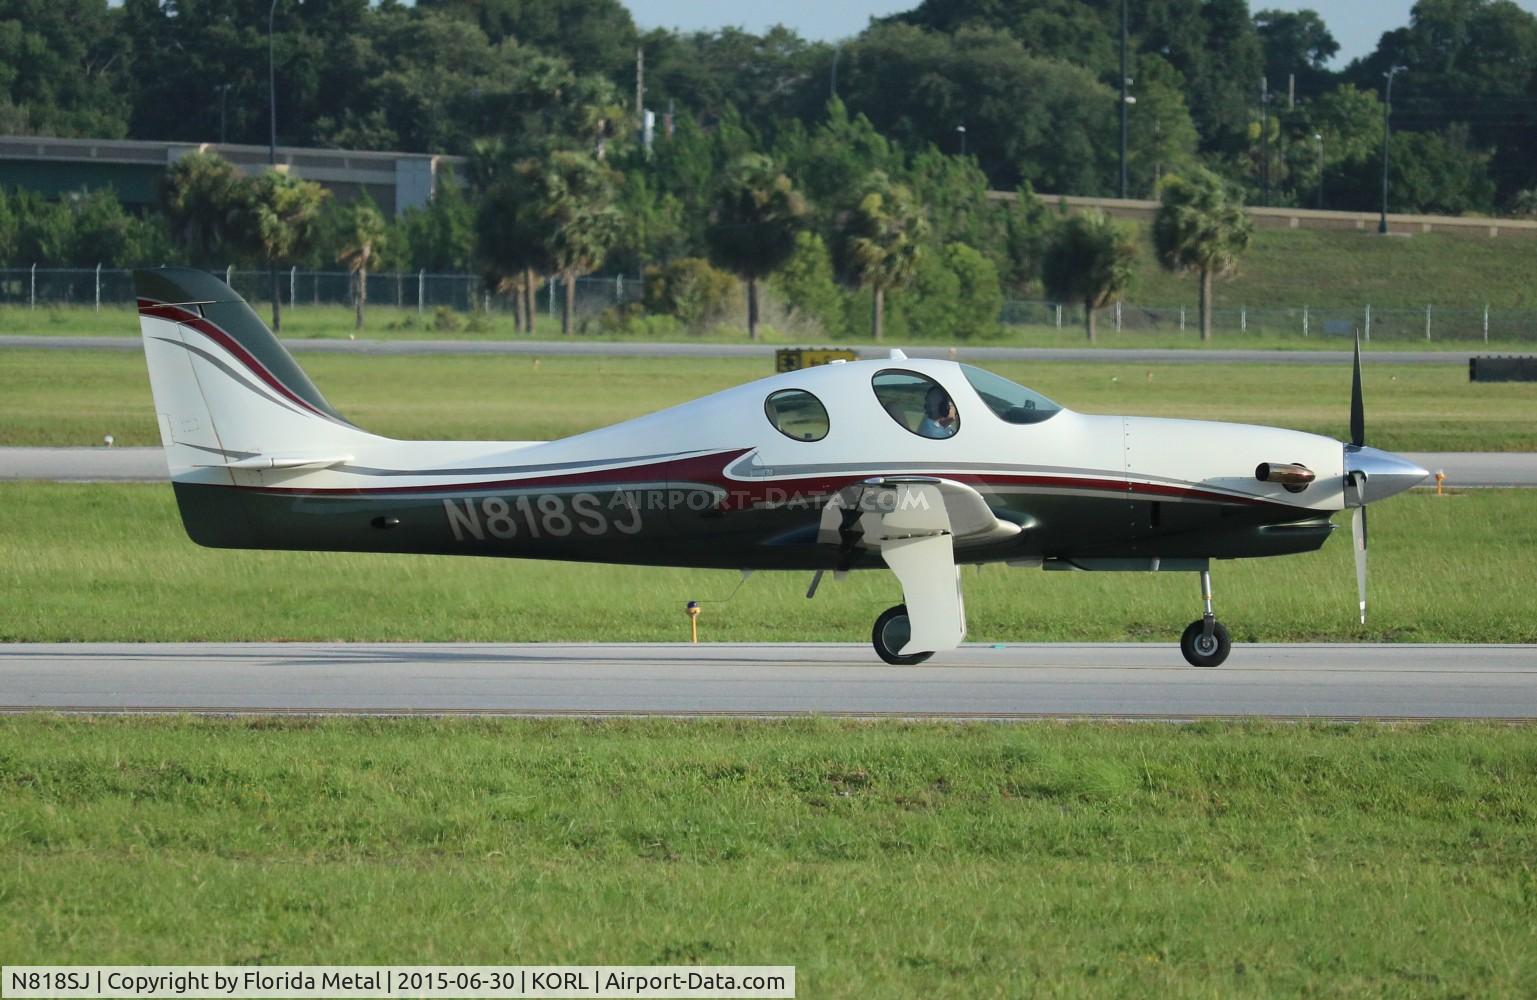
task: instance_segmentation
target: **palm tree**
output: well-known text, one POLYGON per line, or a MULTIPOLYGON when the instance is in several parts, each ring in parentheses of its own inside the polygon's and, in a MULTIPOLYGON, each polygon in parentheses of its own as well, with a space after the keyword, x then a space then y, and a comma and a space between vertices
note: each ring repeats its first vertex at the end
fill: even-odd
POLYGON ((756 341, 759 318, 758 282, 783 266, 795 252, 797 234, 805 227, 808 211, 806 202, 787 176, 776 169, 769 157, 749 153, 736 161, 718 195, 706 236, 712 263, 747 281, 748 337, 756 341))
POLYGON ((281 330, 281 300, 276 267, 280 262, 304 255, 314 240, 316 224, 329 192, 313 181, 305 181, 277 171, 268 171, 251 180, 251 208, 246 235, 247 241, 267 259, 272 277, 273 332, 281 330))
POLYGON ((556 151, 536 170, 536 187, 540 200, 538 223, 539 243, 552 272, 560 276, 564 285, 565 297, 561 332, 568 336, 573 332, 576 279, 598 268, 611 247, 621 235, 622 221, 614 205, 616 190, 613 172, 589 154, 572 151, 556 151))
POLYGON ((873 332, 875 341, 882 339, 885 291, 900 289, 912 281, 923 252, 923 243, 930 230, 922 210, 906 187, 890 182, 884 172, 876 171, 870 175, 864 187, 866 192, 857 205, 842 218, 836 247, 839 269, 847 280, 858 286, 873 288, 873 332))
POLYGON ((1200 277, 1200 320, 1202 341, 1212 340, 1212 284, 1214 277, 1236 273, 1239 258, 1250 244, 1253 225, 1243 210, 1241 197, 1216 175, 1202 168, 1196 168, 1184 175, 1168 175, 1160 186, 1161 204, 1154 219, 1153 238, 1159 263, 1168 270, 1185 273, 1196 272, 1200 277))
POLYGON ((228 255, 238 241, 241 217, 249 209, 246 183, 234 166, 216 154, 195 152, 184 156, 166 170, 162 180, 161 197, 168 223, 176 241, 188 251, 190 263, 209 267, 222 254, 228 264, 228 255))
POLYGON ((338 254, 338 261, 345 263, 351 273, 356 276, 356 330, 362 330, 364 326, 368 271, 370 264, 381 251, 386 241, 387 227, 384 218, 374 203, 365 197, 350 207, 342 248, 338 254))
POLYGON ((512 291, 519 330, 532 335, 535 331, 535 318, 538 311, 533 308, 536 274, 550 271, 553 266, 544 248, 545 224, 539 186, 541 163, 527 159, 503 172, 487 189, 476 217, 476 253, 482 264, 488 284, 501 293, 512 291))
POLYGON ((1096 311, 1121 294, 1132 281, 1137 250, 1135 240, 1127 229, 1115 223, 1098 210, 1091 209, 1070 217, 1057 225, 1049 238, 1042 262, 1042 280, 1049 297, 1059 302, 1080 302, 1084 305, 1087 338, 1092 344, 1096 339, 1096 311))

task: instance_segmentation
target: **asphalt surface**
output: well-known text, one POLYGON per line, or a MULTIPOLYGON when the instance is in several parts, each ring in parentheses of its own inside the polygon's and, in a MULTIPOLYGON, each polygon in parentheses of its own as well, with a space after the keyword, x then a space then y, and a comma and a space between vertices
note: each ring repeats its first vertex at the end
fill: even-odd
MULTIPOLYGON (((439 339, 427 340, 398 340, 284 339, 284 345, 296 353, 336 353, 382 355, 459 354, 652 356, 656 357, 772 357, 775 350, 788 345, 745 344, 608 342, 577 339, 548 341, 439 339)), ((1118 349, 1098 348, 1034 348, 971 346, 949 347, 885 345, 852 348, 862 358, 885 358, 892 346, 899 346, 909 357, 983 361, 1002 360, 1131 363, 1180 363, 1351 364, 1352 353, 1343 342, 1339 349, 1297 351, 1275 350, 1118 349)), ((0 335, 0 348, 142 350, 138 336, 101 337, 79 337, 0 335)), ((1490 354, 1480 350, 1418 351, 1367 348, 1371 362, 1386 364, 1431 364, 1467 366, 1470 357, 1490 354)))
POLYGON ((485 644, 17 644, 0 646, 0 710, 237 713, 756 716, 808 715, 1017 719, 1085 716, 1138 719, 1241 717, 1360 719, 1481 718, 1537 721, 1537 645, 1238 645, 1223 668, 1188 668, 1172 644, 1083 644, 969 645, 917 667, 886 667, 867 646, 847 644, 595 645, 485 644))
MULTIPOLYGON (((107 481, 163 481, 168 473, 162 449, 156 447, 98 448, 0 448, 0 480, 107 481)), ((1537 453, 1408 453, 1404 456, 1432 472, 1443 470, 1447 477, 1444 485, 1455 488, 1482 487, 1537 487, 1537 453)))

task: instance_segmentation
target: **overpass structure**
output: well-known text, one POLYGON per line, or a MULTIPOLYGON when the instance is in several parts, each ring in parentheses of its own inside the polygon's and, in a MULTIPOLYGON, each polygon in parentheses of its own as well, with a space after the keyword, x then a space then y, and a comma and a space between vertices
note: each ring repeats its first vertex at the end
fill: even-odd
MULTIPOLYGON (((159 181, 168 167, 192 152, 214 152, 249 174, 269 167, 269 146, 215 143, 156 142, 135 140, 71 139, 33 136, 0 136, 0 186, 21 188, 56 197, 78 190, 112 187, 125 205, 150 205, 159 202, 159 181)), ((327 187, 343 203, 366 193, 392 218, 408 208, 425 206, 434 191, 443 167, 463 163, 463 157, 427 154, 277 146, 277 168, 327 187)))

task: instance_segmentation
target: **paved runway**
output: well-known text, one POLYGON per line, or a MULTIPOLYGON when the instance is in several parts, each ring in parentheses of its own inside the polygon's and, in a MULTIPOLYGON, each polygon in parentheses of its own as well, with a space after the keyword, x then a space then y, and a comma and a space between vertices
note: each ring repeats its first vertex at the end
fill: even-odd
MULTIPOLYGON (((424 340, 398 340, 284 339, 284 345, 295 352, 389 355, 447 354, 586 355, 670 357, 770 357, 782 344, 754 344, 607 342, 581 339, 546 341, 442 339, 424 340)), ((933 346, 863 345, 853 348, 861 358, 885 358, 891 347, 900 347, 908 356, 976 361, 1040 361, 1141 363, 1180 363, 1351 364, 1352 353, 1341 337, 1336 348, 1315 350, 1039 348, 980 346, 937 347, 933 346)), ((139 337, 127 334, 116 337, 71 337, 24 335, 0 335, 0 348, 142 350, 139 337)), ((1429 364, 1467 366, 1469 357, 1491 353, 1473 348, 1443 351, 1381 349, 1367 346, 1367 358, 1374 364, 1429 364)))
MULTIPOLYGON (((0 480, 36 479, 58 481, 164 481, 168 474, 162 449, 156 447, 98 448, 0 448, 0 480)), ((1432 472, 1444 469, 1449 487, 1537 487, 1537 453, 1464 453, 1406 453, 1406 457, 1432 472)))
POLYGON ((886 667, 862 644, 569 645, 539 644, 18 644, 0 646, 0 709, 253 713, 766 716, 818 714, 861 717, 1017 719, 1086 716, 1137 719, 1232 717, 1383 719, 1466 718, 1537 720, 1537 645, 1239 645, 1223 668, 1186 667, 1172 644, 1038 644, 964 647, 918 667, 886 667))

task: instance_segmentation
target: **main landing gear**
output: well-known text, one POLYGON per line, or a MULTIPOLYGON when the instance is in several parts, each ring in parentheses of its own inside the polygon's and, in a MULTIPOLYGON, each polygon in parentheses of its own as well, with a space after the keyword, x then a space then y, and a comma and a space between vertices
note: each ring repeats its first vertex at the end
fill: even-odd
POLYGON ((885 610, 876 620, 872 632, 872 642, 875 650, 882 660, 892 665, 913 665, 926 661, 933 655, 933 651, 901 655, 896 652, 907 644, 911 636, 911 627, 906 605, 901 604, 885 610))
POLYGON ((1203 607, 1202 618, 1192 622, 1184 631, 1180 641, 1181 650, 1188 663, 1197 667, 1216 667, 1223 663, 1229 654, 1231 646, 1228 630, 1215 617, 1212 604, 1210 572, 1203 569, 1200 573, 1203 607))

